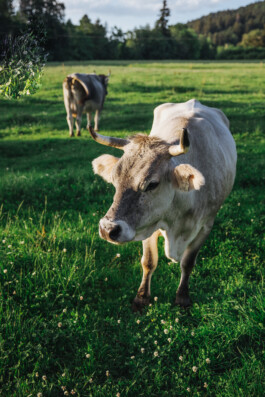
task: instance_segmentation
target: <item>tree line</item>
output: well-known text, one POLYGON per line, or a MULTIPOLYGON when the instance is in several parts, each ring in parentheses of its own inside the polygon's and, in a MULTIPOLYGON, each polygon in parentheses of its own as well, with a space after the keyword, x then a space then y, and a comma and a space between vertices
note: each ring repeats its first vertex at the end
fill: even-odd
POLYGON ((152 28, 148 25, 125 32, 114 26, 109 33, 107 27, 99 19, 92 21, 87 14, 81 18, 78 25, 74 25, 70 20, 65 21, 64 16, 65 7, 62 2, 55 0, 19 0, 19 8, 15 10, 13 0, 0 0, 0 30, 1 40, 7 34, 15 37, 24 31, 30 31, 49 54, 49 61, 108 59, 191 59, 242 58, 265 58, 265 2, 258 2, 234 11, 227 11, 208 15, 195 21, 184 24, 169 25, 170 10, 167 5, 167 1, 163 0, 157 21, 152 28))

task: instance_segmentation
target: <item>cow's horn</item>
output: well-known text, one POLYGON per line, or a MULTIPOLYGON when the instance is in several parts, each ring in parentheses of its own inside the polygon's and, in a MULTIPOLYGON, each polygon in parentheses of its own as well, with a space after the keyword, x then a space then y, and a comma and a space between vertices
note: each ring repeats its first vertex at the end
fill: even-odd
POLYGON ((95 131, 90 125, 89 130, 89 131, 93 139, 97 142, 104 145, 109 146, 120 149, 123 149, 129 142, 129 140, 120 138, 113 137, 109 137, 101 135, 95 132, 95 131))
POLYGON ((109 69, 109 72, 107 77, 110 77, 111 75, 111 69, 109 69))
POLYGON ((169 152, 171 156, 177 156, 186 153, 189 149, 190 144, 188 134, 188 132, 186 128, 183 128, 183 130, 180 137, 180 141, 178 145, 173 145, 169 147, 169 152))

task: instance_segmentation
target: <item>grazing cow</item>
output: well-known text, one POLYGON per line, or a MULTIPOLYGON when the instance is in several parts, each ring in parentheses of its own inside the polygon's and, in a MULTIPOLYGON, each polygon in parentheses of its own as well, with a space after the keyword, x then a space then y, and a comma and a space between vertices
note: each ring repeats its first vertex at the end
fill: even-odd
POLYGON ((133 304, 133 310, 139 310, 149 303, 151 277, 157 265, 158 259, 157 241, 159 234, 165 238, 165 254, 171 261, 180 261, 181 273, 180 283, 177 291, 175 303, 185 307, 191 304, 188 286, 188 280, 200 249, 212 229, 217 212, 232 189, 235 177, 237 156, 235 142, 229 130, 229 121, 221 110, 205 106, 193 99, 185 103, 174 104, 170 103, 162 104, 155 109, 152 129, 149 136, 139 134, 126 139, 107 137, 98 134, 90 128, 91 135, 99 143, 125 150, 121 159, 106 154, 99 157, 93 161, 94 172, 116 187, 113 203, 105 216, 100 220, 99 227, 100 236, 111 243, 120 244, 131 241, 143 241, 143 254, 142 258, 143 278, 133 304))
POLYGON ((105 98, 107 94, 107 87, 110 74, 108 76, 92 74, 82 74, 76 73, 67 76, 63 82, 63 86, 64 102, 67 114, 67 120, 69 127, 69 131, 70 137, 74 136, 73 127, 73 117, 76 117, 76 122, 77 136, 80 136, 81 127, 82 113, 87 113, 87 128, 90 128, 91 116, 91 112, 95 110, 95 117, 94 121, 95 125, 95 130, 98 131, 98 126, 100 113, 102 110, 105 98))

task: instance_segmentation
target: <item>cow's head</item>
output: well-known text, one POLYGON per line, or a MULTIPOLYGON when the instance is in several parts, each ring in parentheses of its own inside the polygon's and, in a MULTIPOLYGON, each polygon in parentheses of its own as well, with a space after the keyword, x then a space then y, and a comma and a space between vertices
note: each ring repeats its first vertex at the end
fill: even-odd
POLYGON ((91 135, 99 143, 124 150, 124 155, 120 158, 105 154, 94 160, 92 164, 95 173, 99 175, 109 183, 113 184, 116 190, 113 203, 105 216, 100 220, 99 229, 100 236, 110 242, 118 244, 130 241, 137 241, 146 239, 157 229, 164 214, 168 212, 177 191, 188 192, 192 190, 199 190, 204 183, 204 178, 200 172, 187 163, 176 166, 172 160, 173 157, 186 153, 189 147, 189 141, 187 129, 183 129, 178 145, 170 145, 166 142, 156 137, 141 135, 136 135, 128 139, 124 139, 102 136, 90 128, 91 135))

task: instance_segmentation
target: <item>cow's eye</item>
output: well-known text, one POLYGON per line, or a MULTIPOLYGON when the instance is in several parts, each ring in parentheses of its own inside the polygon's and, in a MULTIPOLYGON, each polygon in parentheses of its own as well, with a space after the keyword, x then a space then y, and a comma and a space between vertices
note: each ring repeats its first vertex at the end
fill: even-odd
POLYGON ((145 191, 150 191, 155 189, 159 184, 159 182, 158 182, 152 181, 154 182, 150 182, 148 186, 146 187, 145 191))

